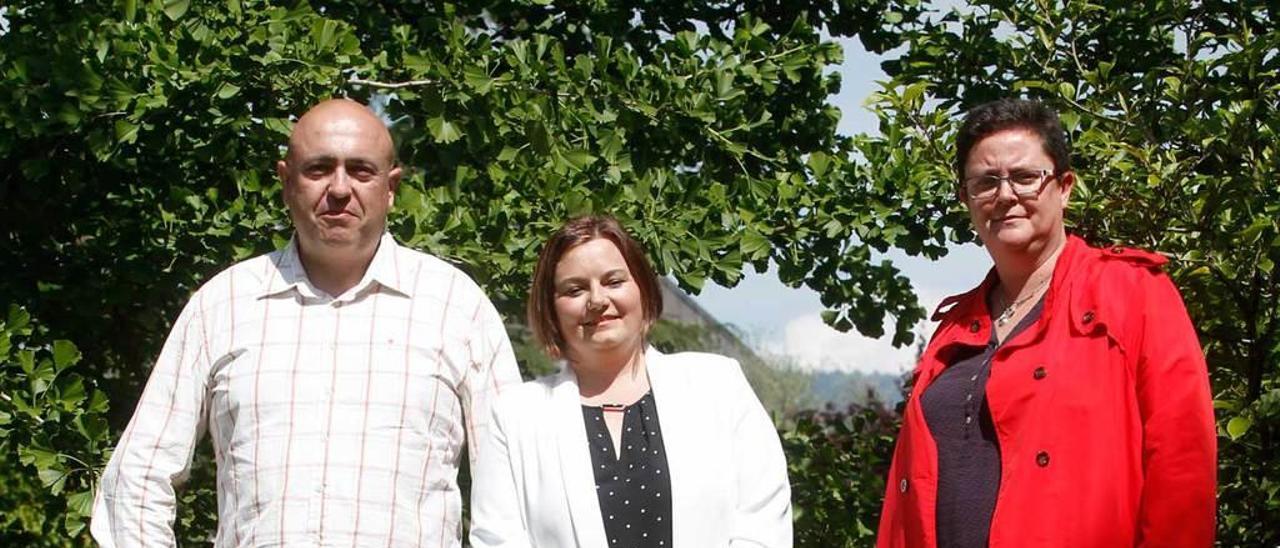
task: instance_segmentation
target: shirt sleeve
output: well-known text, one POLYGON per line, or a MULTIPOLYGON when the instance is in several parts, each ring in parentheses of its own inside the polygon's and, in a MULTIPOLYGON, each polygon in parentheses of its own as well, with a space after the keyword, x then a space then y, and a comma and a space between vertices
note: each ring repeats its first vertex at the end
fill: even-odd
POLYGON ((491 434, 492 405, 504 387, 520 383, 521 379, 514 354, 501 317, 488 299, 481 296, 472 317, 471 336, 468 342, 469 368, 461 384, 460 394, 467 429, 469 464, 475 468, 478 454, 489 446, 485 439, 491 434))
POLYGON ((763 547, 772 548, 790 548, 793 542, 790 488, 785 457, 775 426, 744 376, 737 361, 732 361, 729 384, 736 404, 736 416, 734 420, 733 442, 736 446, 732 454, 738 455, 736 475, 737 493, 730 543, 731 548, 763 547))
POLYGON ((1144 481, 1138 523, 1139 546, 1173 546, 1200 547, 1213 545, 1215 513, 1216 433, 1206 364, 1197 336, 1176 288, 1165 274, 1146 279, 1146 299, 1139 359, 1137 393, 1143 425, 1143 445, 1144 481))
POLYGON ((507 433, 509 426, 504 418, 503 405, 494 405, 490 426, 490 435, 482 439, 487 445, 478 452, 472 475, 470 544, 477 548, 526 548, 532 545, 520 507, 523 499, 518 492, 507 433))
POLYGON ((103 548, 125 548, 138 546, 176 546, 173 525, 176 503, 175 486, 185 481, 188 475, 194 446, 204 433, 207 402, 208 352, 202 306, 202 293, 198 292, 180 315, 165 343, 131 419, 102 476, 95 498, 90 529, 92 536, 103 548))

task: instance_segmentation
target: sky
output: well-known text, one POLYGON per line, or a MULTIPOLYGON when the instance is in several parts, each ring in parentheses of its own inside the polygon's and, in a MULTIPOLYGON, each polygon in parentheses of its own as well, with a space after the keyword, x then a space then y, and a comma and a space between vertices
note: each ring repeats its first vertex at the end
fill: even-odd
MULTIPOLYGON (((915 349, 911 347, 896 349, 891 344, 891 318, 886 318, 886 335, 880 339, 866 338, 854 332, 841 333, 825 325, 820 317, 823 308, 816 292, 805 288, 790 288, 779 282, 774 270, 759 275, 748 266, 742 281, 732 289, 709 284, 693 299, 721 322, 736 327, 753 347, 807 369, 831 369, 849 371, 900 373, 913 367, 915 349)), ((953 246, 947 256, 937 262, 892 250, 882 257, 890 259, 909 279, 927 315, 947 296, 965 291, 978 284, 992 264, 985 250, 974 245, 953 246)), ((841 39, 846 61, 837 69, 842 78, 841 92, 830 99, 843 112, 838 131, 846 135, 876 132, 876 118, 862 104, 887 76, 879 68, 880 57, 865 51, 856 39, 841 39)), ((925 321, 915 329, 917 333, 927 338, 937 325, 925 321)))

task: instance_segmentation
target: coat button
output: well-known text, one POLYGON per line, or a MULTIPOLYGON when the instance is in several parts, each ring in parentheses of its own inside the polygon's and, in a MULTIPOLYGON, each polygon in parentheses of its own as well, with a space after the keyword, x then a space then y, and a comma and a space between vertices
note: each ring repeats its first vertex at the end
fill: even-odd
POLYGON ((981 328, 981 324, 979 320, 973 320, 970 325, 969 329, 971 333, 978 333, 981 328))
POLYGON ((1037 380, 1042 380, 1047 376, 1047 372, 1043 366, 1041 366, 1036 368, 1033 372, 1033 378, 1037 380))
POLYGON ((1125 253, 1125 249, 1122 247, 1117 246, 1111 248, 1110 251, 1113 254, 1117 254, 1117 255, 1125 253))
POLYGON ((899 489, 901 493, 906 493, 908 489, 908 480, 904 478, 900 480, 899 489))
POLYGON ((1090 324, 1094 320, 1095 316, 1094 311, 1090 310, 1083 313, 1082 318, 1082 323, 1086 324, 1090 324))
POLYGON ((1045 451, 1039 451, 1036 456, 1036 463, 1041 467, 1048 467, 1050 460, 1050 455, 1045 451))

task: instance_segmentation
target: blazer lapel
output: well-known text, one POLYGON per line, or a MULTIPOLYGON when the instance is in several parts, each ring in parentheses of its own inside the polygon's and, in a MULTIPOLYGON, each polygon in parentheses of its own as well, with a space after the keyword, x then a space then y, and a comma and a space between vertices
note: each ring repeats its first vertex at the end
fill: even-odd
POLYGON ((670 476, 671 491, 673 546, 687 546, 691 542, 696 543, 700 512, 696 503, 700 491, 696 468, 692 465, 698 457, 697 441, 687 427, 692 423, 688 418, 694 416, 696 403, 689 392, 678 360, 649 347, 646 352, 646 365, 654 398, 670 476))
POLYGON ((606 536, 595 486, 593 467, 585 428, 576 378, 566 366, 561 374, 561 380, 553 390, 553 404, 556 410, 554 418, 557 424, 559 457, 563 487, 569 506, 571 519, 578 546, 585 547, 607 546, 606 536))

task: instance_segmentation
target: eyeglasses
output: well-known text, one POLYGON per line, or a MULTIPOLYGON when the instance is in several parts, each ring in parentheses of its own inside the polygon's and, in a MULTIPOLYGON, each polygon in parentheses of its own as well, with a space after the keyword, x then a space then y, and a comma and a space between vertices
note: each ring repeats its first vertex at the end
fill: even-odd
POLYGON ((1002 183, 1008 181, 1014 194, 1021 198, 1028 198, 1038 195, 1048 180, 1055 175, 1054 170, 1044 169, 1024 170, 1011 171, 1008 175, 1002 176, 987 174, 970 177, 963 180, 964 190, 969 197, 976 201, 985 201, 993 199, 998 193, 1002 183))

